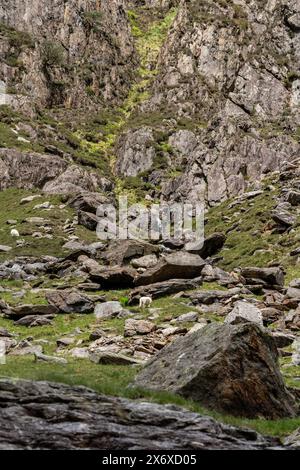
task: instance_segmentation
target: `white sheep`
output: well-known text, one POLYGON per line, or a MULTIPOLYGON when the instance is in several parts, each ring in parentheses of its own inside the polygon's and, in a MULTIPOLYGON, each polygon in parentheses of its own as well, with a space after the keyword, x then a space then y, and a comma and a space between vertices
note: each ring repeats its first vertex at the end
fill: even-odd
POLYGON ((20 235, 19 233, 16 229, 12 229, 10 233, 12 237, 13 237, 17 238, 21 236, 20 235))
POLYGON ((144 308, 149 308, 152 303, 152 297, 150 296, 145 297, 147 296, 143 297, 141 297, 139 301, 139 307, 143 309, 144 308))

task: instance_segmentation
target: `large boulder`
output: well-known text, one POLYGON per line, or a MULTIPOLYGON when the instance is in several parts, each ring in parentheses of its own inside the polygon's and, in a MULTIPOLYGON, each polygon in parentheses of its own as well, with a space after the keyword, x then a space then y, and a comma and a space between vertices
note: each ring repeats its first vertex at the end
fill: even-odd
POLYGON ((135 282, 136 286, 146 285, 164 281, 171 279, 192 279, 200 276, 205 263, 201 257, 197 255, 184 252, 179 252, 168 255, 159 261, 154 267, 149 269, 137 278, 135 282))
POLYGON ((74 290, 64 290, 58 291, 50 291, 46 293, 46 298, 50 305, 55 307, 60 313, 92 313, 94 309, 94 301, 89 297, 78 292, 74 290))
POLYGON ((124 315, 125 312, 120 302, 116 301, 108 301, 110 302, 106 302, 98 304, 95 307, 94 313, 97 319, 105 320, 124 315))
POLYGON ((276 286, 284 287, 284 273, 280 267, 260 268, 256 267, 246 267, 241 269, 241 275, 245 280, 247 284, 257 284, 257 283, 265 285, 269 287, 276 286))
POLYGON ((194 400, 209 408, 234 415, 250 418, 263 417, 270 419, 295 416, 296 412, 294 399, 286 388, 277 363, 278 353, 274 340, 262 329, 257 325, 249 322, 232 325, 211 324, 190 335, 178 339, 158 353, 138 375, 135 382, 137 386, 153 390, 162 390, 180 394, 186 398, 194 400))
POLYGON ((112 265, 119 265, 128 264, 131 260, 135 258, 139 258, 157 253, 158 253, 159 249, 158 247, 149 243, 143 241, 133 240, 123 240, 119 241, 115 241, 111 242, 108 248, 104 254, 104 257, 107 262, 112 265))
POLYGON ((136 273, 132 268, 122 267, 117 266, 115 267, 100 267, 96 269, 91 270, 89 275, 91 280, 100 284, 104 289, 117 288, 125 288, 132 287, 136 273))
POLYGON ((198 450, 204 448, 214 450, 258 450, 275 448, 282 448, 279 440, 269 437, 263 437, 252 430, 242 429, 220 423, 211 418, 187 411, 182 408, 100 395, 90 389, 80 386, 71 386, 46 382, 19 381, 6 379, 0 379, 0 449, 5 450, 31 449, 68 450, 84 449, 129 450, 198 450))
POLYGON ((300 279, 293 279, 289 284, 285 297, 288 299, 296 299, 297 302, 300 302, 300 279))
POLYGON ((81 211, 96 214, 97 210, 100 205, 108 202, 108 198, 99 193, 89 192, 81 192, 74 197, 69 200, 68 205, 78 211, 81 211))
POLYGON ((154 298, 156 298, 168 295, 179 293, 179 292, 191 289, 195 289, 202 285, 202 277, 191 279, 174 279, 138 287, 132 290, 129 297, 129 305, 137 303, 141 297, 150 295, 154 298))
POLYGON ((12 319, 18 320, 24 317, 33 315, 44 316, 52 315, 57 314, 58 310, 57 306, 53 304, 51 305, 41 305, 23 304, 25 305, 20 305, 7 310, 5 315, 12 319))
POLYGON ((237 301, 234 305, 234 307, 230 313, 229 313, 225 319, 225 323, 231 323, 235 322, 238 318, 242 318, 250 322, 253 322, 263 326, 263 316, 261 310, 257 307, 249 302, 245 301, 237 301))
POLYGON ((207 258, 214 255, 221 250, 226 240, 226 236, 222 233, 214 233, 205 239, 203 243, 191 242, 187 243, 185 246, 186 251, 197 254, 203 258, 207 258))
POLYGON ((189 297, 194 305, 202 305, 200 304, 210 305, 217 302, 221 302, 231 298, 237 296, 242 293, 242 289, 237 287, 232 289, 224 290, 205 290, 193 292, 192 294, 184 294, 189 297))
POLYGON ((78 224, 83 226, 89 230, 93 231, 97 231, 96 230, 98 223, 98 217, 93 213, 82 211, 80 210, 78 213, 78 224))

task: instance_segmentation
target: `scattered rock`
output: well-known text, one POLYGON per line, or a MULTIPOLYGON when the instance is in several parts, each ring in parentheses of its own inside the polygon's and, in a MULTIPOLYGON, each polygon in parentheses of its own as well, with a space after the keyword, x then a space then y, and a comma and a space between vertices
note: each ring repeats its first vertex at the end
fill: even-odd
POLYGON ((41 353, 36 353, 34 354, 35 360, 36 362, 41 361, 39 362, 44 362, 60 364, 66 364, 69 362, 64 358, 58 357, 45 355, 41 353))
POLYGON ((123 312, 124 310, 120 302, 116 301, 110 301, 105 303, 97 304, 95 307, 94 313, 97 319, 101 319, 101 320, 114 318, 120 315, 120 313, 123 317, 123 312))
POLYGON ((31 202, 35 200, 36 199, 41 197, 41 195, 33 195, 31 196, 30 196, 23 198, 20 200, 20 204, 23 205, 31 202))
POLYGON ((100 205, 108 202, 108 198, 98 193, 86 192, 82 192, 71 198, 71 199, 68 203, 69 206, 73 208, 79 212, 79 211, 87 213, 96 214, 97 210, 100 205))
POLYGON ((132 260, 135 258, 139 258, 151 255, 155 255, 160 249, 156 246, 142 241, 132 240, 124 240, 118 241, 111 242, 108 248, 104 254, 104 258, 109 264, 118 265, 128 264, 132 260))
POLYGON ((238 316, 250 322, 256 323, 263 326, 263 317, 261 312, 259 308, 249 302, 243 301, 239 301, 234 304, 233 310, 227 315, 225 319, 225 323, 233 323, 238 316))
POLYGON ((97 330, 92 331, 89 337, 90 340, 93 341, 94 341, 104 336, 105 336, 105 332, 104 331, 100 329, 95 329, 97 330))
POLYGON ((287 200, 292 206, 296 206, 300 204, 300 192, 296 191, 289 191, 287 195, 287 200))
POLYGON ((125 267, 113 267, 109 268, 101 267, 103 268, 93 269, 90 272, 90 278, 93 282, 100 283, 104 289, 123 288, 129 288, 133 286, 134 278, 135 280, 136 273, 133 269, 125 267))
POLYGON ((273 331, 271 334, 274 340, 277 347, 278 348, 284 348, 289 346, 294 343, 295 338, 296 337, 290 334, 277 331, 273 331))
POLYGON ((90 353, 90 360, 98 364, 115 365, 132 365, 141 364, 141 362, 133 358, 120 354, 113 353, 107 352, 97 352, 93 353, 90 353))
POLYGON ((300 428, 298 428, 298 429, 288 436, 284 441, 285 446, 287 446, 292 449, 300 450, 300 428))
POLYGON ((4 245, 0 245, 0 252, 8 252, 12 250, 12 247, 4 245))
POLYGON ((74 348, 69 351, 69 354, 73 357, 80 359, 89 359, 89 353, 88 348, 80 348, 76 347, 78 348, 74 348))
POLYGON ((67 347, 71 345, 75 342, 75 338, 73 337, 64 337, 57 339, 56 343, 59 348, 63 348, 67 347))
POLYGON ((274 221, 280 225, 287 227, 290 227, 294 225, 295 221, 295 216, 294 216, 286 210, 280 208, 276 208, 272 213, 272 217, 274 221))
POLYGON ((38 345, 33 345, 27 344, 27 342, 23 343, 20 344, 11 351, 10 350, 9 355, 16 356, 34 355, 38 354, 42 354, 43 350, 42 351, 42 346, 38 345))
POLYGON ((93 231, 97 231, 96 230, 98 223, 98 218, 95 214, 87 212, 81 211, 79 211, 78 214, 78 224, 83 226, 89 230, 93 231))
POLYGON ((23 317, 16 321, 15 320, 15 325, 22 326, 33 327, 40 326, 51 325, 54 317, 54 315, 29 315, 23 317))
POLYGON ((149 268, 155 266, 157 263, 157 259, 156 255, 146 255, 146 256, 132 260, 131 263, 134 268, 149 268))
POLYGON ((147 320, 143 320, 127 319, 125 322, 124 337, 133 336, 137 334, 145 335, 150 333, 156 329, 156 325, 147 320))
POLYGON ((221 290, 206 290, 194 292, 191 294, 187 293, 183 295, 189 297, 194 305, 204 304, 209 305, 213 304, 217 302, 223 301, 239 295, 242 293, 242 289, 237 287, 225 291, 221 290))
POLYGON ((186 334, 188 330, 187 329, 187 328, 174 327, 170 326, 171 327, 164 328, 162 331, 163 336, 165 337, 174 336, 172 335, 177 335, 186 334))
POLYGON ((196 312, 191 311, 191 312, 186 313, 179 316, 176 320, 178 322, 196 322, 198 319, 198 313, 196 312))

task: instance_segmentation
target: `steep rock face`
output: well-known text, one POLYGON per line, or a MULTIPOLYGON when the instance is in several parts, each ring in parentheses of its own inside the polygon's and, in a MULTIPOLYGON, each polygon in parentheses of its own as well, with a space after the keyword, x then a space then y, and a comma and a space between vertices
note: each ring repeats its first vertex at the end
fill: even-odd
MULTIPOLYGON (((163 152, 156 154, 166 168, 149 176, 149 181, 162 187, 158 194, 165 199, 200 199, 205 192, 208 202, 212 205, 243 191, 266 174, 280 168, 282 162, 296 158, 299 152, 300 96, 299 62, 300 32, 297 21, 300 11, 299 2, 293 0, 269 1, 263 2, 255 1, 205 2, 183 0, 180 4, 178 14, 160 55, 158 67, 159 72, 150 89, 150 98, 140 105, 131 121, 132 129, 127 130, 120 142, 126 141, 126 169, 119 163, 116 169, 125 175, 129 167, 131 176, 140 172, 139 163, 133 168, 136 157, 135 144, 143 118, 159 135, 159 145, 163 144, 163 152), (176 173, 170 178, 170 169, 176 173)), ((123 146, 119 145, 119 162, 124 158, 123 146)), ((149 161, 148 170, 153 169, 149 161)))
POLYGON ((95 172, 86 170, 76 165, 68 165, 69 162, 55 155, 42 154, 31 152, 23 152, 13 149, 0 149, 0 190, 4 190, 11 187, 30 189, 37 188, 41 189, 47 193, 55 194, 62 193, 76 193, 81 190, 94 191, 101 189, 102 185, 102 178, 95 172))
POLYGON ((43 107, 63 104, 68 107, 80 107, 100 101, 104 103, 116 102, 126 94, 132 77, 135 58, 134 48, 126 14, 124 0, 112 0, 108 2, 99 0, 54 0, 50 3, 45 0, 9 0, 0 4, 0 48, 3 58, 0 62, 0 78, 2 86, 6 85, 9 94, 1 98, 8 104, 22 105, 30 109, 35 102, 43 107))
POLYGON ((274 448, 279 449, 283 448, 276 439, 262 436, 253 431, 221 424, 210 418, 186 411, 178 407, 157 405, 153 403, 139 402, 99 395, 84 387, 72 387, 64 385, 39 382, 0 380, 0 449, 61 449, 65 450, 84 449, 126 450, 151 449, 163 450, 194 449, 242 449, 257 450, 274 448))

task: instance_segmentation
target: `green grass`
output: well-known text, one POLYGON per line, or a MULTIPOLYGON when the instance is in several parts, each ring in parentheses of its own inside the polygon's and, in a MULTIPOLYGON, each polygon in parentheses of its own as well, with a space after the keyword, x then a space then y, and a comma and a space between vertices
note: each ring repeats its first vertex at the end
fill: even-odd
MULTIPOLYGON (((272 233, 272 227, 275 226, 271 216, 271 212, 276 206, 276 198, 279 194, 279 185, 276 177, 272 182, 276 188, 274 191, 265 190, 261 195, 251 200, 245 201, 241 204, 230 208, 231 200, 225 202, 209 210, 206 216, 208 220, 205 229, 205 234, 208 235, 216 231, 227 233, 227 239, 225 245, 218 255, 222 256, 222 260, 218 265, 228 271, 241 266, 253 266, 264 267, 273 262, 278 262, 283 265, 287 272, 286 281, 300 276, 300 265, 295 264, 297 257, 293 258, 289 254, 293 249, 299 246, 300 240, 300 234, 299 215, 292 232, 281 234, 272 233), (230 231, 230 228, 237 224, 235 228, 230 231)), ((291 209, 296 213, 295 209, 291 209)))
POLYGON ((98 365, 82 359, 69 359, 67 365, 63 365, 46 363, 35 363, 32 357, 8 357, 6 365, 0 365, 0 377, 20 378, 24 379, 40 381, 49 381, 63 383, 71 385, 84 385, 100 393, 115 396, 120 396, 132 399, 146 399, 149 401, 162 404, 172 404, 183 407, 191 411, 205 415, 211 416, 222 422, 236 426, 240 426, 253 429, 260 433, 274 436, 283 437, 289 434, 295 430, 300 426, 300 418, 288 419, 284 419, 273 421, 258 419, 253 420, 226 416, 206 409, 194 402, 185 399, 177 395, 165 392, 153 392, 128 386, 132 384, 138 368, 130 366, 118 366, 98 365))
MULTIPOLYGON (((63 256, 68 253, 61 247, 68 241, 67 236, 63 231, 64 222, 68 219, 72 219, 76 212, 67 206, 62 209, 57 209, 62 202, 61 197, 57 195, 44 195, 27 204, 20 205, 20 200, 27 196, 40 193, 36 190, 30 190, 9 189, 0 192, 0 207, 5 207, 5 211, 0 211, 0 244, 11 246, 13 249, 8 253, 0 253, 0 261, 17 256, 22 256, 29 255, 38 257, 42 255, 63 256), (24 221, 30 217, 42 217, 46 219, 53 230, 51 233, 53 237, 52 239, 42 238, 32 238, 30 234, 34 232, 44 232, 39 227, 24 221), (12 226, 6 223, 7 220, 17 220, 16 228, 20 233, 21 238, 25 240, 27 245, 23 247, 16 247, 16 240, 11 237, 10 233, 12 226), (50 210, 34 209, 35 206, 47 201, 54 205, 54 209, 50 210)), ((76 226, 75 234, 81 239, 89 241, 97 241, 96 233, 91 232, 81 226, 76 226)))

